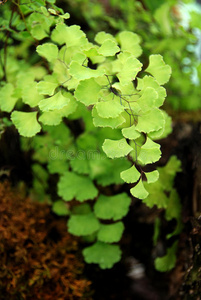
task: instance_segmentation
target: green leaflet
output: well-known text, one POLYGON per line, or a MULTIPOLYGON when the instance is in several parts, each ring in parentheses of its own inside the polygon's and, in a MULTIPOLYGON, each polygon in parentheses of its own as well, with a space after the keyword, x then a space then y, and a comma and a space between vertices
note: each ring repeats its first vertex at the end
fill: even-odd
MULTIPOLYGON (((64 99, 65 102, 67 98, 68 103, 63 108, 59 109, 55 109, 52 111, 47 111, 43 112, 41 116, 39 117, 39 121, 43 123, 45 125, 57 125, 61 123, 63 117, 67 117, 75 111, 77 107, 77 103, 73 96, 69 93, 66 93, 65 96, 68 97, 64 99)), ((50 99, 49 97, 48 99, 50 99)), ((57 104, 59 104, 58 102, 57 104)))
POLYGON ((159 84, 154 77, 145 75, 142 79, 140 78, 138 78, 138 83, 137 88, 140 90, 144 91, 147 87, 151 87, 152 88, 157 92, 159 98, 155 99, 155 106, 157 107, 161 107, 159 106, 163 105, 166 95, 166 91, 164 87, 160 86, 159 84))
POLYGON ((67 161, 62 159, 61 160, 54 158, 56 159, 50 159, 48 162, 48 163, 47 167, 50 174, 54 174, 56 173, 61 174, 65 173, 68 169, 69 167, 67 161))
POLYGON ((182 207, 179 196, 176 190, 174 189, 172 189, 169 196, 168 203, 165 213, 166 220, 171 221, 169 220, 176 219, 177 221, 177 225, 173 232, 168 234, 167 237, 168 239, 175 235, 179 234, 181 231, 183 227, 181 214, 182 208, 182 207))
POLYGON ((68 231, 72 234, 79 236, 89 235, 95 232, 99 229, 100 225, 98 220, 93 213, 88 213, 90 214, 75 215, 71 215, 69 219, 67 224, 68 228, 68 231))
POLYGON ((157 181, 159 177, 159 172, 156 170, 155 170, 151 172, 145 172, 145 175, 147 179, 147 183, 152 183, 157 181))
POLYGON ((38 93, 37 88, 37 84, 36 82, 32 82, 28 84, 26 84, 24 85, 22 91, 22 99, 23 103, 27 104, 31 107, 36 107, 38 104, 43 98, 43 96, 38 93))
POLYGON ((13 123, 21 135, 25 137, 31 137, 37 134, 41 129, 41 127, 37 121, 37 112, 25 112, 14 111, 11 115, 11 119, 13 123))
POLYGON ((111 268, 113 265, 121 259, 121 251, 118 245, 111 245, 99 241, 97 242, 91 246, 88 247, 83 250, 83 254, 86 262, 89 263, 97 263, 103 269, 111 268))
POLYGON ((119 117, 111 118, 104 118, 100 117, 97 111, 96 107, 95 105, 92 111, 93 120, 93 124, 97 127, 109 127, 113 128, 113 129, 118 127, 124 123, 125 123, 126 120, 125 119, 122 115, 117 116, 119 117))
POLYGON ((122 133, 124 137, 129 139, 131 140, 136 139, 140 137, 140 133, 134 129, 137 127, 134 125, 130 126, 132 127, 124 128, 122 129, 122 133))
POLYGON ((168 115, 165 111, 161 110, 161 111, 163 114, 165 122, 165 127, 160 130, 156 132, 152 132, 148 134, 150 138, 154 140, 155 139, 160 139, 158 138, 162 139, 167 137, 172 131, 172 118, 169 116, 168 115))
MULTIPOLYGON (((145 203, 148 207, 152 208, 155 204, 159 209, 162 208, 166 209, 168 204, 168 198, 164 191, 160 181, 156 181, 156 182, 148 184, 147 182, 144 182, 144 185, 149 194, 147 197, 148 198, 143 199, 143 203, 145 203)), ((161 176, 160 179, 161 181, 161 176)))
POLYGON ((77 102, 71 93, 65 93, 65 97, 69 99, 69 100, 68 104, 63 107, 63 108, 59 110, 63 117, 67 117, 76 111, 78 105, 77 102))
POLYGON ((159 84, 165 84, 169 80, 171 73, 171 68, 170 66, 165 64, 161 55, 156 55, 156 54, 154 55, 150 55, 149 61, 149 65, 146 71, 155 77, 159 84))
POLYGON ((56 109, 60 109, 62 108, 68 104, 70 100, 69 98, 62 95, 61 91, 60 91, 53 96, 45 99, 44 99, 39 102, 39 108, 44 112, 51 111, 56 109))
POLYGON ((150 87, 148 87, 144 89, 142 95, 137 101, 137 102, 140 107, 142 112, 147 112, 154 108, 155 108, 155 102, 158 97, 158 95, 156 91, 152 88, 150 87))
POLYGON ((45 125, 53 125, 55 126, 60 124, 62 120, 62 115, 60 111, 61 110, 56 110, 52 111, 48 111, 43 113, 42 114, 39 118, 39 121, 45 125))
POLYGON ((138 117, 138 124, 137 124, 135 129, 140 132, 149 133, 153 131, 157 131, 163 128, 165 124, 165 119, 163 114, 161 110, 157 108, 152 109, 152 110, 145 113, 144 113, 138 117))
POLYGON ((163 167, 159 167, 157 168, 159 172, 160 176, 160 182, 162 185, 163 189, 167 191, 171 191, 176 173, 181 171, 181 161, 178 160, 176 156, 172 155, 174 156, 171 156, 167 164, 163 167))
POLYGON ((91 69, 88 67, 81 65, 77 62, 76 61, 72 61, 69 68, 69 73, 72 77, 76 79, 81 80, 92 78, 100 77, 100 76, 104 75, 104 70, 100 69, 95 69, 97 70, 91 69))
POLYGON ((100 228, 97 235, 97 239, 102 242, 108 243, 112 243, 117 242, 121 239, 124 229, 124 226, 122 222, 115 222, 117 223, 109 224, 110 225, 101 224, 100 228))
POLYGON ((7 112, 11 112, 15 105, 18 99, 17 98, 13 96, 14 90, 14 86, 10 83, 6 83, 0 90, 0 106, 1 110, 7 112))
MULTIPOLYGON (((78 151, 78 153, 76 153, 75 157, 73 157, 70 161, 70 166, 72 167, 73 171, 78 173, 79 174, 89 174, 90 171, 88 158, 86 153, 83 151, 78 151)), ((92 154, 93 156, 93 153, 92 154)))
POLYGON ((69 26, 64 25, 66 24, 57 24, 56 28, 53 31, 51 37, 53 41, 60 45, 62 45, 65 43, 67 47, 82 47, 86 42, 86 37, 85 33, 81 30, 80 31, 80 26, 75 25, 69 26))
POLYGON ((74 94, 75 98, 87 106, 94 104, 97 102, 100 96, 99 95, 100 89, 101 91, 101 86, 96 82, 94 78, 90 78, 88 79, 87 79, 80 81, 74 94))
POLYGON ((105 140, 102 147, 104 152, 105 152, 108 157, 113 158, 119 157, 123 157, 129 154, 133 149, 129 144, 128 146, 128 144, 124 138, 119 140, 115 140, 105 139, 105 140))
POLYGON ((124 110, 124 106, 119 103, 119 101, 111 100, 104 102, 102 101, 97 103, 96 106, 95 105, 98 115, 102 118, 115 118, 119 116, 124 110))
MULTIPOLYGON (((172 195, 171 196, 171 201, 167 195, 167 191, 169 194, 173 189, 173 183, 176 173, 180 171, 181 163, 175 156, 171 156, 171 157, 167 164, 163 167, 158 167, 157 170, 159 173, 159 178, 161 179, 153 183, 144 182, 144 185, 146 189, 149 193, 148 197, 142 201, 149 207, 153 207, 155 205, 159 208, 163 208, 167 209, 168 205, 174 201, 177 207, 178 199, 176 196, 174 191, 172 195), (172 200, 174 198, 175 196, 175 200, 172 200)), ((147 175, 147 173, 144 174, 147 175)), ((178 211, 177 208, 176 211, 178 211)), ((170 205, 171 208, 171 204, 170 205)))
POLYGON ((155 260, 155 267, 158 271, 163 272, 169 271, 174 268, 176 261, 176 252, 178 244, 177 240, 176 243, 175 241, 171 247, 167 249, 167 254, 165 256, 161 257, 157 257, 155 260))
POLYGON ((150 164, 148 163, 153 163, 159 160, 161 156, 160 145, 154 142, 149 138, 147 137, 146 143, 141 147, 139 157, 138 155, 138 159, 137 157, 139 163, 143 165, 150 164))
POLYGON ((58 55, 58 48, 55 44, 49 43, 45 43, 42 45, 37 46, 36 51, 37 51, 39 55, 44 57, 50 62, 52 62, 57 59, 58 55))
POLYGON ((123 180, 128 183, 133 183, 139 180, 139 179, 141 175, 141 173, 137 170, 135 166, 132 166, 132 167, 127 170, 126 170, 122 172, 121 173, 120 175, 123 180))
POLYGON ((112 40, 110 41, 116 42, 116 40, 113 35, 110 34, 103 31, 99 32, 96 34, 94 41, 95 39, 95 42, 101 45, 107 40, 112 40))
POLYGON ((65 216, 69 215, 70 211, 67 206, 67 203, 61 200, 56 201, 54 202, 52 207, 52 211, 59 216, 65 216))
POLYGON ((53 23, 54 22, 54 18, 50 16, 48 18, 43 15, 36 12, 33 12, 28 19, 28 21, 30 28, 30 32, 35 39, 40 40, 41 40, 48 36, 50 27, 53 23))
POLYGON ((120 49, 115 42, 116 41, 113 41, 109 39, 107 40, 105 40, 98 50, 98 53, 102 55, 107 57, 108 56, 114 56, 116 53, 120 51, 120 49))
POLYGON ((51 75, 47 75, 43 78, 46 80, 38 82, 37 85, 37 89, 39 94, 52 96, 54 94, 55 90, 58 86, 58 83, 56 79, 51 75))
POLYGON ((123 52, 118 55, 118 58, 119 62, 116 62, 120 65, 118 66, 117 64, 119 70, 117 74, 117 76, 119 80, 122 85, 127 85, 129 81, 133 81, 140 70, 141 70, 142 66, 138 59, 137 59, 129 53, 123 52))
POLYGON ((131 201, 130 197, 125 193, 122 193, 114 196, 110 196, 100 195, 97 200, 94 206, 94 211, 97 217, 101 219, 107 220, 108 219, 112 219, 115 221, 120 219, 125 216, 128 212, 131 201))
POLYGON ((78 175, 72 172, 65 172, 63 176, 61 176, 58 185, 58 195, 62 197, 62 198, 67 201, 74 200, 72 199, 76 198, 76 200, 81 201, 81 202, 86 200, 93 199, 97 196, 98 192, 98 191, 91 180, 87 177, 80 175, 78 175))
POLYGON ((90 166, 90 177, 94 180, 100 185, 105 186, 112 184, 122 184, 123 180, 121 179, 120 174, 125 168, 130 166, 130 163, 126 158, 116 159, 111 160, 104 155, 104 157, 100 156, 99 155, 100 159, 96 160, 92 160, 89 162, 90 166))
POLYGON ((139 44, 141 40, 139 36, 136 34, 132 32, 128 31, 122 31, 116 37, 120 44, 123 51, 127 51, 129 52, 136 57, 139 57, 142 53, 142 49, 139 44))
POLYGON ((144 187, 142 180, 140 180, 136 185, 135 187, 131 188, 131 190, 130 191, 133 196, 139 199, 143 199, 147 198, 147 197, 149 194, 145 188, 144 187))

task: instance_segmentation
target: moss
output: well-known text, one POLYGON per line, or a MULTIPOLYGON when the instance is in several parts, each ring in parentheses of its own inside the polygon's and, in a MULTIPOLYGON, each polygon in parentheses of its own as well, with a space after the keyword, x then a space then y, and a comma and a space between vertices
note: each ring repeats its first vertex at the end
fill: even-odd
POLYGON ((1 259, 0 270, 0 291, 1 299, 41 299, 45 300, 58 299, 90 299, 90 282, 82 276, 84 265, 78 249, 78 243, 76 239, 66 232, 66 220, 62 218, 56 218, 51 212, 49 206, 30 201, 30 199, 21 197, 17 190, 11 190, 9 183, 0 183, 0 255, 1 259))

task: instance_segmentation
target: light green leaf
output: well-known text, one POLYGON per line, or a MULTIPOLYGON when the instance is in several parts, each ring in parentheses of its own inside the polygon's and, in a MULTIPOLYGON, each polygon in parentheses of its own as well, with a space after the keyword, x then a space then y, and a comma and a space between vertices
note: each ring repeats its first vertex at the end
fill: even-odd
POLYGON ((59 23, 61 24, 57 24, 56 28, 53 30, 51 38, 52 38, 52 40, 60 45, 62 45, 65 43, 67 47, 76 47, 74 46, 80 47, 85 45, 86 41, 86 36, 84 32, 80 29, 80 26, 76 25, 69 26, 59 23))
POLYGON ((167 249, 167 254, 165 256, 156 258, 155 261, 155 266, 156 270, 160 271, 161 272, 165 272, 169 271, 173 269, 176 263, 176 254, 178 242, 176 240, 171 247, 167 249))
POLYGON ((120 175, 123 180, 128 183, 133 183, 139 180, 139 179, 141 175, 141 173, 137 170, 135 166, 133 165, 132 167, 127 170, 126 170, 122 172, 121 173, 120 175))
POLYGON ((112 243, 117 242, 121 239, 124 229, 124 226, 122 222, 117 222, 113 224, 106 224, 108 225, 101 224, 101 226, 99 230, 97 235, 97 239, 102 242, 108 243, 112 243))
POLYGON ((104 118, 100 117, 95 106, 94 107, 92 111, 93 120, 94 126, 99 127, 109 127, 113 128, 113 129, 118 127, 124 123, 125 123, 126 120, 125 119, 122 115, 117 116, 119 117, 113 118, 104 118))
POLYGON ((61 110, 57 110, 53 111, 43 112, 41 116, 39 117, 39 121, 45 125, 53 125, 55 126, 61 123, 62 119, 62 115, 60 111, 61 110))
POLYGON ((70 18, 70 14, 68 13, 66 13, 62 15, 59 15, 60 18, 65 19, 69 19, 70 18))
POLYGON ((139 57, 142 53, 142 49, 139 44, 141 40, 139 36, 136 34, 132 32, 128 31, 122 31, 116 37, 119 42, 121 46, 121 50, 130 52, 131 53, 136 57, 139 57))
POLYGON ((155 106, 155 102, 158 97, 158 95, 156 91, 151 87, 148 87, 144 89, 142 95, 137 101, 138 105, 141 107, 141 111, 143 112, 147 112, 154 108, 155 106))
POLYGON ((163 114, 161 110, 157 108, 155 108, 150 111, 143 114, 138 117, 138 123, 136 126, 136 130, 140 132, 149 133, 155 131, 157 131, 165 127, 165 119, 163 114))
POLYGON ((160 145, 154 142, 150 139, 147 137, 146 143, 141 147, 140 153, 137 159, 139 160, 137 161, 144 165, 151 163, 153 163, 159 160, 161 156, 160 145))
POLYGON ((131 81, 133 81, 140 70, 141 70, 142 66, 142 65, 139 60, 132 56, 131 55, 126 58, 128 59, 124 59, 124 56, 121 55, 124 53, 122 53, 118 55, 118 59, 119 59, 122 65, 121 64, 121 69, 117 74, 117 76, 119 80, 122 85, 126 85, 131 81))
POLYGON ((90 214, 75 215, 71 215, 67 224, 68 228, 68 231, 72 234, 78 236, 82 236, 89 235, 99 230, 100 224, 98 220, 93 213, 88 213, 90 214))
POLYGON ((113 41, 109 39, 107 41, 106 39, 100 47, 98 51, 98 53, 104 56, 114 56, 118 51, 119 53, 120 49, 115 42, 116 41, 113 41))
POLYGON ((78 175, 72 172, 65 172, 63 176, 61 176, 58 185, 58 195, 62 197, 62 198, 67 201, 74 200, 72 199, 76 198, 76 200, 81 201, 81 202, 86 200, 93 199, 97 196, 98 192, 98 191, 91 180, 87 177, 80 175, 78 175))
POLYGON ((42 6, 40 8, 41 10, 44 15, 44 16, 48 17, 49 16, 48 9, 47 11, 46 7, 42 6))
POLYGON ((100 268, 105 269, 110 268, 121 259, 121 251, 118 245, 110 245, 99 241, 94 244, 84 249, 83 252, 84 258, 87 263, 94 263, 99 264, 100 268))
POLYGON ((40 40, 48 36, 49 30, 54 20, 55 19, 50 16, 48 18, 42 14, 37 13, 39 12, 34 12, 28 17, 28 21, 29 25, 31 28, 30 32, 35 39, 40 40))
POLYGON ((37 89, 39 94, 52 96, 53 95, 55 90, 58 86, 58 82, 55 82, 55 80, 52 76, 48 75, 46 77, 45 75, 45 80, 43 81, 38 82, 37 85, 37 89))
POLYGON ((14 111, 11 115, 11 119, 13 123, 16 127, 21 135, 27 137, 31 137, 37 134, 41 129, 41 127, 37 121, 37 112, 24 112, 14 111))
POLYGON ((49 8, 48 11, 52 14, 57 16, 58 14, 55 9, 53 9, 49 8))
POLYGON ((97 217, 101 219, 107 220, 108 219, 112 219, 115 221, 123 218, 128 212, 131 201, 131 199, 126 193, 122 193, 114 196, 110 196, 100 195, 94 206, 94 211, 97 217))
POLYGON ((129 154, 133 149, 129 144, 128 146, 128 144, 124 138, 119 140, 115 140, 105 139, 105 140, 102 147, 104 152, 105 152, 108 157, 112 158, 119 157, 123 157, 129 154))
POLYGON ((145 189, 143 184, 141 179, 136 185, 136 186, 130 189, 131 194, 135 197, 139 199, 145 199, 149 194, 146 189, 145 189))
POLYGON ((13 109, 18 99, 17 98, 13 96, 14 88, 14 87, 11 83, 7 83, 1 88, 0 89, 0 106, 1 110, 7 112, 11 112, 13 109))
POLYGON ((134 125, 130 126, 132 127, 124 128, 122 129, 122 133, 124 137, 129 139, 131 140, 135 139, 134 140, 140 137, 140 133, 134 129, 137 127, 134 125))
POLYGON ((85 54, 87 58, 89 58, 94 65, 97 64, 99 64, 103 62, 106 58, 100 54, 98 52, 99 47, 95 45, 91 45, 89 49, 88 50, 84 50, 84 54, 85 54))
POLYGON ((155 106, 157 107, 161 107, 159 106, 163 105, 166 95, 166 91, 164 87, 160 86, 159 84, 154 77, 145 75, 142 79, 140 78, 138 78, 138 82, 137 89, 141 90, 145 90, 147 87, 151 87, 152 88, 157 92, 158 96, 158 97, 155 101, 155 106))
POLYGON ((67 206, 67 203, 63 202, 65 201, 59 200, 57 201, 55 201, 52 206, 52 211, 59 216, 65 216, 69 215, 70 212, 67 206))
POLYGON ((96 78, 101 76, 104 75, 105 71, 102 69, 91 69, 88 67, 80 65, 78 62, 74 61, 72 61, 69 68, 69 73, 72 77, 76 79, 81 80, 92 78, 96 78))
POLYGON ((110 34, 103 31, 99 32, 98 32, 95 37, 96 44, 97 43, 101 45, 107 40, 110 40, 116 42, 116 40, 113 35, 110 34))
POLYGON ((43 98, 43 96, 38 94, 37 87, 37 82, 28 83, 30 84, 25 84, 25 85, 22 90, 22 99, 23 103, 27 104, 31 107, 36 107, 38 104, 43 98))
POLYGON ((172 131, 173 130, 172 125, 172 119, 165 111, 161 110, 162 113, 164 117, 165 123, 165 124, 164 128, 161 129, 161 133, 160 130, 157 132, 153 132, 149 133, 149 137, 152 139, 160 139, 158 138, 162 139, 167 137, 172 131))
POLYGON ((44 57, 49 61, 47 62, 52 62, 57 59, 58 55, 58 48, 55 44, 49 43, 44 43, 44 44, 37 46, 36 50, 40 56, 44 57))
POLYGON ((78 104, 77 102, 71 93, 65 93, 65 97, 69 99, 70 100, 66 106, 65 106, 61 109, 59 111, 63 117, 67 117, 76 111, 78 104))
POLYGON ((124 110, 124 106, 119 103, 119 101, 111 100, 104 102, 103 101, 99 102, 96 104, 96 108, 98 115, 102 118, 115 118, 119 116, 124 110))
POLYGON ((147 179, 147 183, 153 183, 157 181, 159 177, 159 172, 156 170, 155 170, 151 172, 145 172, 145 175, 147 179))
POLYGON ((39 102, 39 107, 43 112, 52 111, 50 110, 60 109, 67 105, 69 103, 70 99, 66 97, 59 91, 59 92, 54 95, 54 96, 44 99, 39 102))
POLYGON ((102 87, 96 82, 94 78, 88 78, 90 79, 81 80, 74 94, 77 100, 81 102, 87 106, 94 104, 97 102, 100 96, 99 93, 102 87))
POLYGON ((170 66, 165 64, 161 55, 157 54, 154 54, 149 57, 149 65, 145 72, 147 72, 154 76, 158 82, 158 83, 162 85, 168 82, 171 74, 171 68, 170 66))

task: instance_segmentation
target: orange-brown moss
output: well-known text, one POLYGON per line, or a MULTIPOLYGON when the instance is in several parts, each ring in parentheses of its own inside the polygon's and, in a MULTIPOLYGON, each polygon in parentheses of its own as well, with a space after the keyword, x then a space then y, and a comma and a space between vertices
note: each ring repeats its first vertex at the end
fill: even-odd
POLYGON ((46 205, 33 202, 29 199, 24 199, 18 195, 17 191, 12 191, 8 183, 0 183, 0 299, 12 300, 21 299, 63 300, 80 299, 90 299, 90 282, 82 276, 84 264, 78 250, 78 244, 77 240, 67 233, 65 220, 60 218, 55 218, 51 213, 50 208, 46 205))

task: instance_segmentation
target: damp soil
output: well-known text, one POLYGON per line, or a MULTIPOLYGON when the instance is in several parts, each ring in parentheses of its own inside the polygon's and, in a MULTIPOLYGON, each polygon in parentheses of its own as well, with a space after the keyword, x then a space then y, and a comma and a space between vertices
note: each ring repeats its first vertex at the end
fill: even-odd
POLYGON ((160 241, 154 248, 152 239, 154 230, 154 221, 159 212, 162 219, 163 212, 155 208, 149 209, 139 200, 133 199, 129 214, 124 218, 125 232, 121 241, 121 246, 123 253, 122 260, 110 270, 101 270, 97 266, 84 264, 81 251, 85 245, 82 241, 69 235, 66 230, 66 219, 58 217, 52 213, 48 205, 33 202, 23 193, 24 189, 19 190, 19 182, 23 182, 28 188, 31 182, 30 161, 30 153, 25 154, 21 152, 17 133, 10 128, 0 141, 0 165, 1 169, 0 178, 0 258, 1 262, 0 275, 0 299, 55 299, 85 299, 104 300, 109 299, 138 300, 183 300, 193 299, 199 300, 201 296, 201 211, 201 143, 200 124, 184 120, 179 120, 174 123, 173 133, 161 142, 163 156, 157 165, 161 166, 165 164, 171 155, 175 155, 182 161, 182 172, 177 175, 175 182, 175 186, 180 196, 182 204, 182 218, 184 226, 182 233, 176 238, 179 240, 176 266, 172 271, 164 273, 157 272, 154 267, 154 260, 157 255, 163 255, 166 248, 165 235, 175 227, 175 222, 166 222, 164 217, 162 225, 162 236, 160 241), (12 135, 12 146, 10 141, 12 135))

